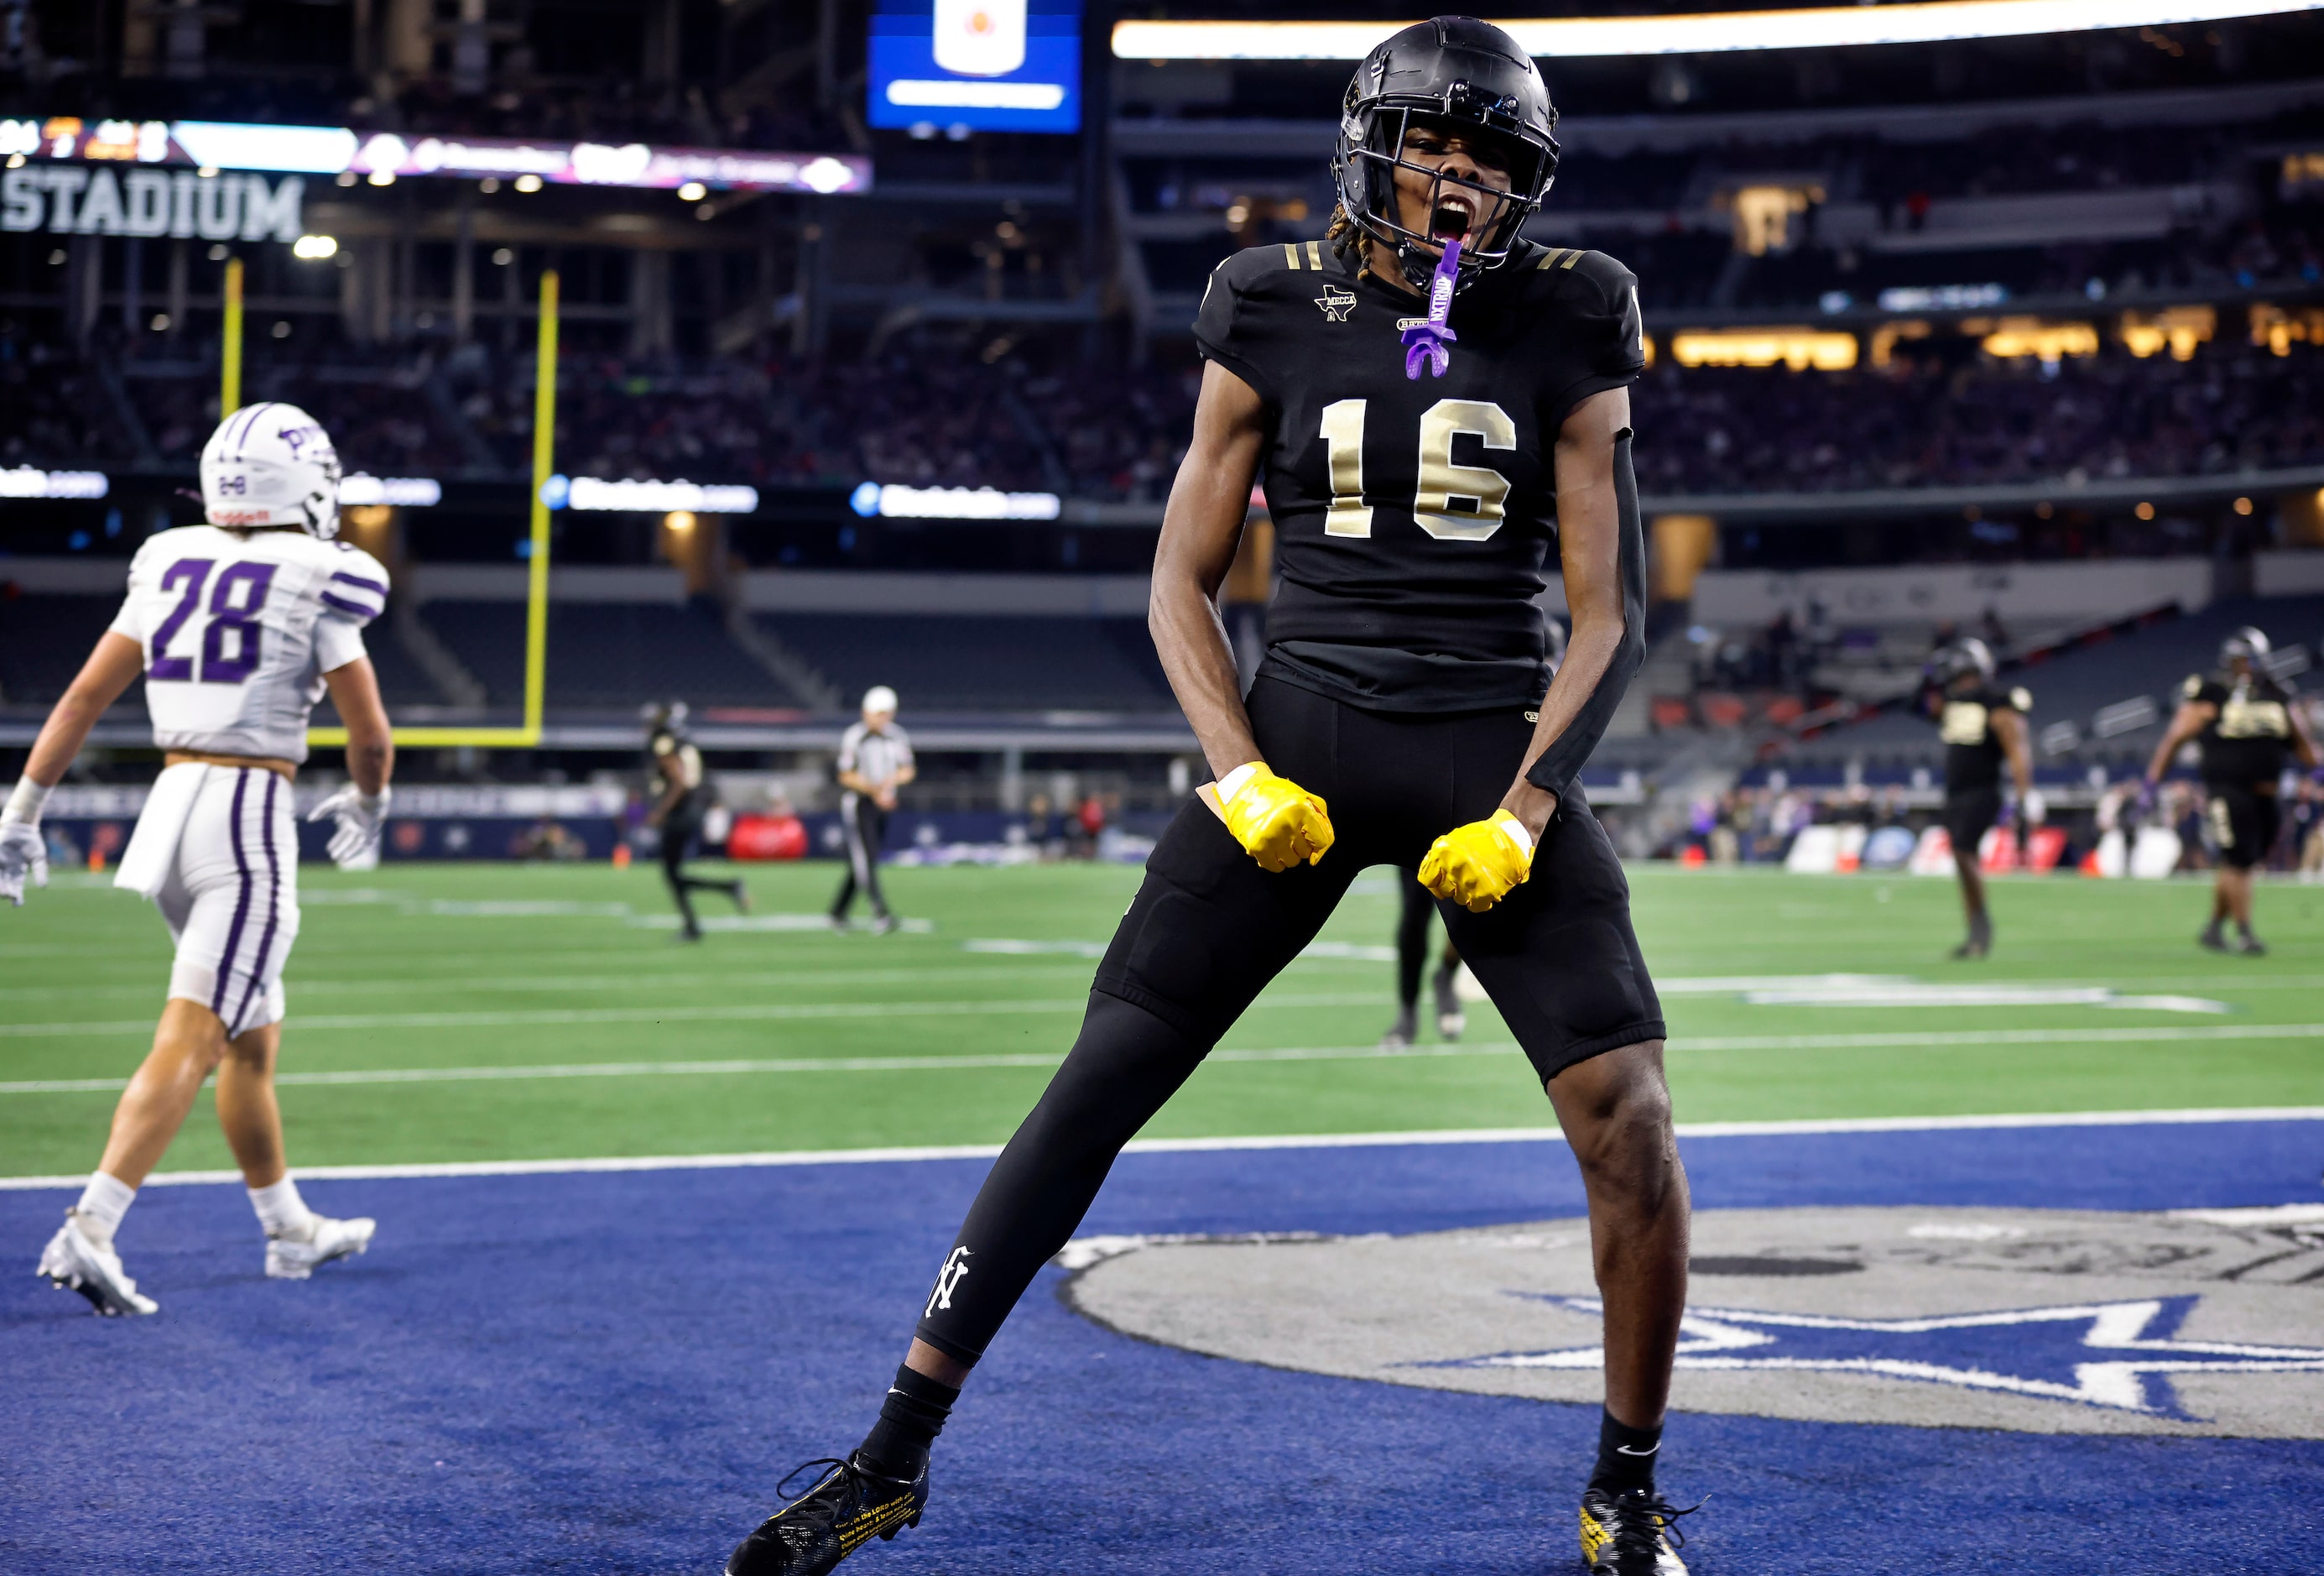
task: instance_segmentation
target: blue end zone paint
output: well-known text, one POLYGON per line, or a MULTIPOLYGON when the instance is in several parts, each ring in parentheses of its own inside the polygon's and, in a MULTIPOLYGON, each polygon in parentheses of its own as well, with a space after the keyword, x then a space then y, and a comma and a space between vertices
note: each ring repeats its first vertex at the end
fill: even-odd
MULTIPOLYGON (((0 1456, 0 1568, 14 1572, 296 1571, 706 1572, 770 1505, 772 1481, 798 1460, 849 1447, 869 1419, 945 1246, 985 1165, 975 1162, 309 1184, 318 1208, 382 1218, 380 1247, 304 1285, 265 1283, 250 1211, 236 1188, 157 1188, 141 1198, 124 1237, 132 1270, 165 1307, 155 1321, 99 1321, 29 1274, 62 1196, 0 1193, 0 1235, 18 1270, 0 1279, 0 1373, 8 1392, 8 1444, 0 1456)), ((871 1572, 1538 1572, 1576 1571, 1571 1505, 1596 1440, 1592 1409, 1412 1390, 1255 1368, 1154 1348, 1097 1330, 1059 1306, 1053 1272, 1003 1334, 941 1446, 929 1520, 847 1568, 871 1572)), ((1714 1495, 1687 1553, 1698 1576, 2013 1571, 2314 1570, 2324 1444, 2034 1436, 1682 1415, 1673 1423, 1664 1477, 1675 1496, 1714 1495)), ((1702 1207, 1904 1203, 2144 1209, 2315 1200, 2324 1124, 2292 1123, 1692 1139, 1685 1148, 1702 1207)), ((1554 1144, 1137 1154, 1121 1161, 1088 1230, 1425 1230, 1578 1211, 1572 1160, 1554 1144)))

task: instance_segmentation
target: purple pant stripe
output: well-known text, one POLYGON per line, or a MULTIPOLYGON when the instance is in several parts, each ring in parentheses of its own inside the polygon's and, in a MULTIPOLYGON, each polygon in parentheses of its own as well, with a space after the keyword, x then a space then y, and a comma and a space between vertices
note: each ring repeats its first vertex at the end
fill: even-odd
POLYGON ((232 967, 254 896, 254 878, 244 850, 242 830, 242 817, 248 778, 253 768, 240 766, 230 808, 230 839, 240 883, 237 903, 217 973, 211 1009, 223 1020, 226 1015, 226 999, 230 983, 232 967))
POLYGON ((274 836, 276 797, 281 780, 270 771, 262 811, 263 821, 262 843, 268 868, 268 912, 248 980, 233 1020, 226 1025, 230 1036, 240 1032, 267 968, 267 963, 279 925, 281 877, 274 836))

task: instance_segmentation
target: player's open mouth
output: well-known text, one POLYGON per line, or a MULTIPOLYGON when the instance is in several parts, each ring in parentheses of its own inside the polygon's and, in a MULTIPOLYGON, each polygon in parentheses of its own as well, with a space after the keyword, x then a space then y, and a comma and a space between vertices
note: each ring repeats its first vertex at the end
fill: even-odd
POLYGON ((1439 200, 1433 209, 1430 223, 1430 235, 1439 238, 1464 238, 1473 219, 1471 206, 1465 197, 1449 196, 1439 200))

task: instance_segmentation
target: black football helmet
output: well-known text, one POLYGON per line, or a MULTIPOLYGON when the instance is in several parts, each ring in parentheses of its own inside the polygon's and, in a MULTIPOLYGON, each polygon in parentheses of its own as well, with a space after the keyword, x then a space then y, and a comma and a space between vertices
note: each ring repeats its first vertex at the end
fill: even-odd
POLYGON ((687 702, 681 700, 649 702, 641 709, 641 719, 646 726, 650 737, 666 734, 682 741, 687 737, 687 726, 689 711, 687 702))
POLYGON ((2254 671, 2264 671, 2273 652, 2272 644, 2267 635, 2255 626, 2243 626, 2223 642, 2219 654, 2219 664, 2222 669, 2231 671, 2238 661, 2247 663, 2254 671))
POLYGON ((1966 637, 1948 644, 1934 654, 1928 664, 1927 672, 1931 681, 1940 686, 1949 686, 1961 678, 1974 676, 1984 681, 1990 681, 1997 671, 1997 665, 1989 647, 1980 638, 1966 637))
POLYGON ((1525 221, 1537 209, 1553 184, 1561 150, 1553 134, 1558 117, 1541 74, 1520 45, 1505 31, 1473 18, 1446 15, 1405 28, 1377 46, 1362 61, 1346 92, 1332 165, 1341 207, 1366 236, 1393 249, 1406 279, 1424 292, 1443 248, 1433 237, 1401 224, 1393 190, 1398 167, 1423 173, 1443 188, 1467 189, 1480 218, 1473 233, 1463 235, 1459 266, 1462 285, 1509 259, 1525 221), (1506 191, 1434 171, 1403 159, 1404 139, 1415 122, 1482 132, 1502 144, 1509 162, 1510 189, 1506 191))

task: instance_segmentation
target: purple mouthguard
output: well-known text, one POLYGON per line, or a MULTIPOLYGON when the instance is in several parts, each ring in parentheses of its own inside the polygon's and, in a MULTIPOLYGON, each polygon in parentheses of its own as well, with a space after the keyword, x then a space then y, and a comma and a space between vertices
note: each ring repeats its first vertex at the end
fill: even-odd
POLYGON ((1425 364, 1434 376, 1443 377, 1449 365, 1449 346, 1458 338, 1448 324, 1449 312, 1456 284, 1462 242, 1459 236, 1447 236, 1443 243, 1443 254, 1433 278, 1426 319, 1404 328, 1402 338, 1406 349, 1406 366, 1408 379, 1418 380, 1425 364))

